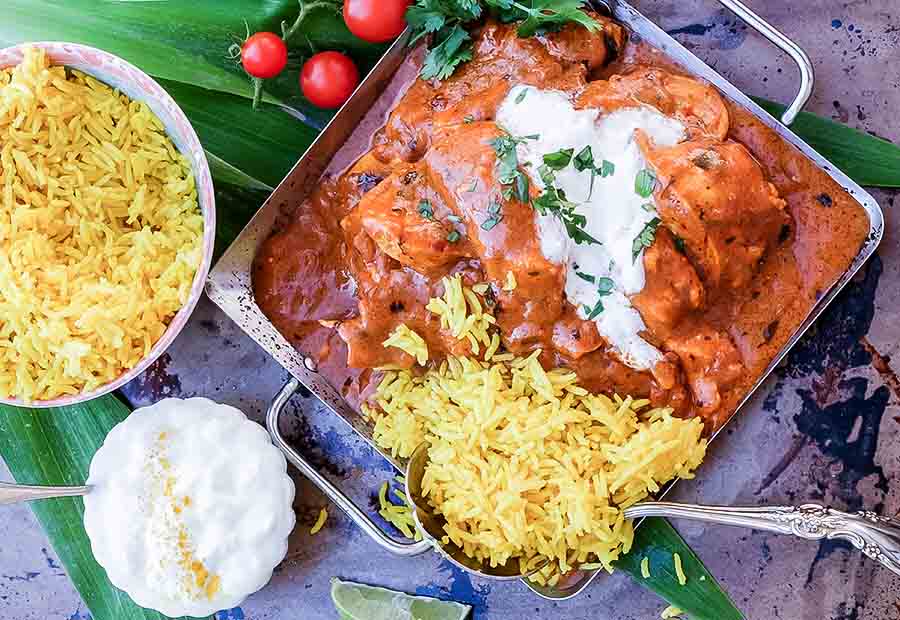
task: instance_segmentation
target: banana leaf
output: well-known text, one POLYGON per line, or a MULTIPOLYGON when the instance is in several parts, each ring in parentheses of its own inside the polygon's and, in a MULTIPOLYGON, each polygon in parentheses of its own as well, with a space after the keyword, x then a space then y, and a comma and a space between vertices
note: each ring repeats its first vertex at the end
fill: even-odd
MULTIPOLYGON (((900 147, 884 139, 868 134, 834 121, 803 111, 790 128, 831 162, 862 186, 893 188, 900 187, 900 147)), ((765 99, 755 98, 758 104, 778 119, 786 108, 782 105, 765 99)))
MULTIPOLYGON (((17 481, 24 484, 65 485, 82 485, 87 478, 90 461, 112 427, 129 415, 130 409, 114 396, 106 396, 84 404, 59 409, 29 410, 0 405, 0 453, 17 481)), ((165 616, 139 607, 125 594, 111 585, 104 571, 94 559, 82 521, 83 503, 80 498, 62 498, 31 503, 31 507, 72 581, 90 610, 94 620, 163 620, 165 616)))
POLYGON ((670 604, 680 609, 694 620, 743 620, 744 616, 736 607, 696 555, 667 520, 660 518, 648 518, 637 528, 632 550, 615 563, 615 569, 626 572, 641 585, 653 591, 670 604), (683 587, 679 584, 674 567, 674 553, 679 553, 687 582, 683 587), (644 578, 641 573, 641 562, 645 557, 649 559, 650 577, 644 578))
POLYGON ((211 162, 211 168, 217 181, 260 189, 276 186, 293 166, 319 133, 315 128, 301 122, 276 106, 263 103, 257 111, 252 110, 247 100, 229 94, 207 90, 179 82, 160 80, 161 84, 177 102, 190 120, 206 151, 224 162, 225 166, 215 161, 211 162))
MULTIPOLYGON (((231 44, 240 44, 249 32, 265 30, 281 33, 281 21, 293 22, 299 12, 299 0, 3 0, 3 18, 0 22, 0 47, 31 41, 57 40, 91 45, 118 55, 156 77, 252 98, 252 89, 249 79, 229 52, 231 44)), ((333 115, 309 104, 299 92, 298 75, 303 56, 314 50, 333 49, 344 51, 354 57, 363 75, 383 53, 385 46, 369 44, 353 36, 346 27, 339 13, 326 8, 311 11, 300 32, 289 43, 291 55, 288 69, 278 79, 266 81, 265 91, 272 101, 278 101, 297 109, 319 128, 333 115)))

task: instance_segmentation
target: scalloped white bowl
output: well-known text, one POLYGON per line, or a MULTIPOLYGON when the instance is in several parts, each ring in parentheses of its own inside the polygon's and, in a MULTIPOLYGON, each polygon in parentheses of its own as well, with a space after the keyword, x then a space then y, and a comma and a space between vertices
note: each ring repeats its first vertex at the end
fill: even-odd
POLYGON ((85 402, 120 388, 146 370, 171 344, 184 327, 203 293, 204 283, 211 265, 215 235, 215 197, 209 165, 199 139, 183 111, 158 83, 139 69, 113 54, 84 45, 60 42, 33 42, 0 50, 0 69, 20 64, 25 46, 42 48, 46 51, 53 65, 62 65, 79 70, 123 92, 132 99, 145 103, 162 122, 170 138, 181 153, 190 161, 196 184, 199 205, 204 219, 203 257, 193 281, 189 299, 171 321, 163 335, 154 345, 149 353, 140 363, 117 378, 93 391, 49 400, 26 402, 20 399, 0 399, 2 404, 33 408, 58 407, 85 402))

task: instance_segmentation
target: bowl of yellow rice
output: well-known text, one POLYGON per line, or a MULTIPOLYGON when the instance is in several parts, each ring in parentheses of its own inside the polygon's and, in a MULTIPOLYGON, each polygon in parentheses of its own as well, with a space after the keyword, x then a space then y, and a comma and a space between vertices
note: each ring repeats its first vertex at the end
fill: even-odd
POLYGON ((31 43, 0 50, 0 403, 22 406, 53 407, 80 403, 117 389, 145 370, 174 341, 200 298, 212 256, 215 227, 214 193, 208 164, 199 139, 181 109, 154 80, 130 64, 106 52, 74 43, 31 43))

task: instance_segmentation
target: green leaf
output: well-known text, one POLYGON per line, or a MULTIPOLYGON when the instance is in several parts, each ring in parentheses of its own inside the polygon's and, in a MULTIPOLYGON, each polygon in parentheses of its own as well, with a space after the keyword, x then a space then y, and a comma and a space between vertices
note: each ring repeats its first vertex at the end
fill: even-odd
POLYGON ((445 36, 439 36, 440 43, 430 49, 425 58, 421 73, 421 77, 426 80, 434 79, 443 80, 451 76, 458 65, 472 59, 471 39, 467 31, 460 24, 451 28, 445 36))
POLYGON ((614 567, 628 574, 641 585, 651 590, 673 605, 683 610, 694 620, 743 620, 744 617, 713 577, 679 534, 664 518, 647 518, 636 530, 634 543, 630 552, 615 562, 614 567), (675 572, 673 560, 674 552, 680 555, 687 580, 686 586, 679 585, 675 572), (644 557, 649 558, 650 578, 642 578, 640 566, 644 557))
MULTIPOLYGON (((184 110, 206 150, 251 177, 270 187, 276 187, 317 136, 317 131, 273 105, 263 104, 254 112, 245 99, 227 94, 210 91, 178 82, 160 80, 161 84, 184 110)), ((220 179, 240 186, 229 178, 220 179)))
MULTIPOLYGON (((900 147, 888 141, 857 130, 840 123, 803 111, 791 127, 793 131, 807 142, 817 151, 860 185, 873 187, 900 188, 900 147)), ((786 108, 780 104, 762 98, 754 98, 756 102, 778 119, 786 108)))
POLYGON ((650 198, 654 193, 656 186, 656 176, 650 169, 642 169, 637 175, 635 179, 635 191, 641 198, 650 198))
MULTIPOLYGON (((57 409, 33 410, 0 405, 0 453, 17 482, 24 484, 63 485, 82 485, 87 478, 90 461, 110 430, 129 414, 129 408, 114 396, 108 395, 84 404, 57 409)), ((32 502, 31 507, 71 579, 94 618, 122 620, 163 620, 165 616, 139 607, 125 594, 111 585, 104 570, 95 562, 83 524, 83 502, 79 497, 32 502)))
POLYGON ((546 166, 555 171, 559 171, 568 166, 572 159, 574 152, 574 148, 570 148, 566 149, 562 149, 555 152, 543 155, 543 161, 546 166))
POLYGON ((206 155, 212 176, 216 181, 244 188, 261 190, 271 192, 275 188, 247 174, 219 157, 210 151, 206 151, 206 155))

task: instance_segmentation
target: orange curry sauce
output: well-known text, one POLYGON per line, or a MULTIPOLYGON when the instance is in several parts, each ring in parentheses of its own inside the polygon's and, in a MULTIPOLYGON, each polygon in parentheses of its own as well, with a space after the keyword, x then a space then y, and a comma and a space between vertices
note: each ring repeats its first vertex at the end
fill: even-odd
POLYGON ((702 415, 711 431, 724 422, 821 296, 847 268, 868 234, 868 215, 838 184, 753 115, 722 97, 715 89, 683 73, 655 48, 629 41, 627 30, 605 19, 603 31, 593 34, 578 25, 531 39, 517 38, 514 27, 488 22, 475 31, 474 58, 443 83, 415 80, 391 112, 384 127, 372 139, 371 150, 337 178, 324 178, 311 197, 295 211, 257 253, 252 281, 259 307, 296 348, 318 360, 320 370, 354 404, 359 402, 382 365, 414 366, 412 356, 381 344, 401 322, 425 338, 432 360, 468 352, 468 341, 458 342, 425 307, 431 297, 442 295, 441 277, 460 272, 467 283, 490 282, 487 299, 497 320, 504 349, 523 356, 539 347, 545 367, 572 367, 587 389, 649 398, 657 405, 671 405, 682 415, 702 415), (651 373, 626 367, 609 348, 592 321, 581 320, 564 295, 566 269, 543 256, 531 205, 503 199, 503 219, 488 231, 482 225, 498 195, 496 156, 488 141, 501 134, 492 119, 509 90, 518 83, 568 92, 578 107, 620 108, 648 105, 685 123, 689 140, 672 148, 657 149, 646 138, 640 146, 659 180, 655 198, 662 224, 644 258, 646 286, 632 301, 648 327, 644 337, 666 354, 651 373), (503 291, 507 272, 514 273, 518 287, 503 291), (433 217, 422 217, 423 200, 433 209, 433 217))

